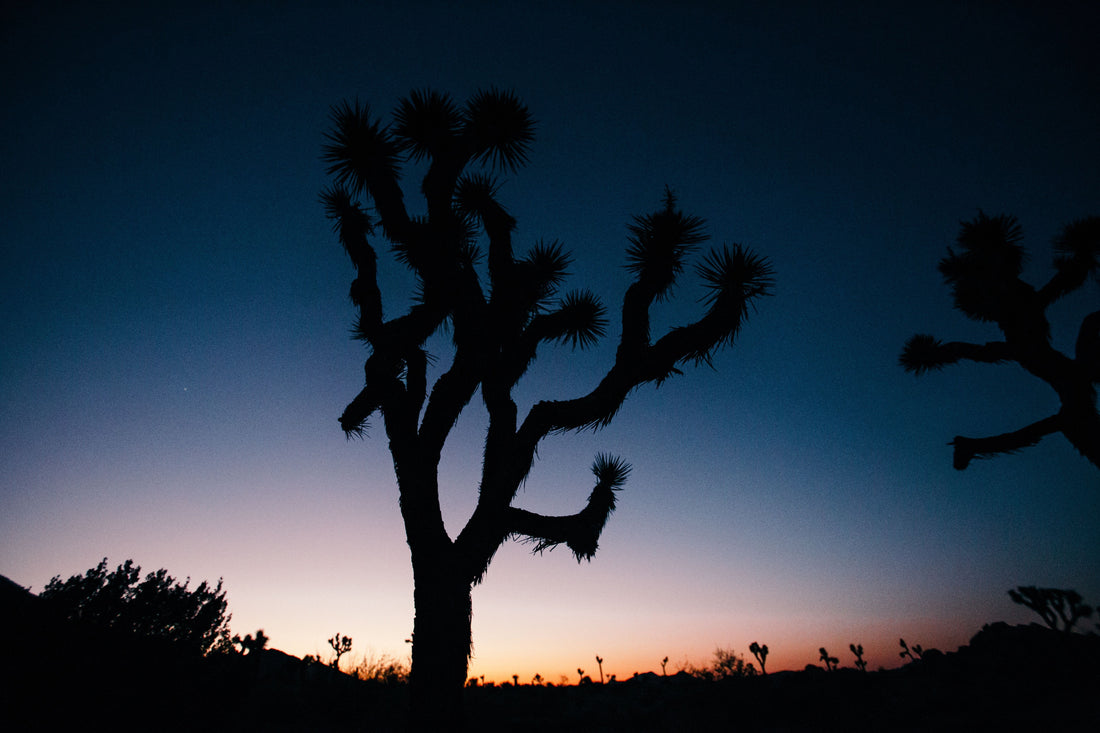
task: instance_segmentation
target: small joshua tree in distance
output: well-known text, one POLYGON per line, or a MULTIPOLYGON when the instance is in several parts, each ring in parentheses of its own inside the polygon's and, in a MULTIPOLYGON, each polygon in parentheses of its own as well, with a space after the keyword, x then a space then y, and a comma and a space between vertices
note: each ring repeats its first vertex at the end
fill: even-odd
POLYGON ((600 683, 604 685, 604 677, 602 669, 602 665, 603 659, 598 655, 595 657, 598 665, 600 677, 600 683))
POLYGON ((251 634, 246 635, 243 639, 235 634, 232 638, 232 642, 234 646, 241 646, 241 655, 249 655, 257 653, 266 647, 269 639, 264 633, 262 629, 259 629, 254 636, 251 634))
POLYGON ((850 644, 850 649, 856 658, 855 665, 858 670, 862 672, 866 671, 867 664, 863 657, 864 650, 861 644, 857 646, 854 642, 850 644))
POLYGON ((902 650, 898 655, 903 659, 907 657, 912 661, 915 661, 922 658, 924 651, 921 645, 914 645, 911 649, 907 644, 903 638, 898 640, 902 650))
POLYGON ((351 651, 352 645, 352 638, 344 636, 337 632, 332 638, 328 639, 329 645, 334 649, 335 655, 330 665, 334 669, 339 669, 339 661, 342 655, 351 651))
POLYGON ((667 666, 669 659, 668 655, 662 659, 661 663, 662 675, 667 677, 667 666))
POLYGON ((760 664, 761 672, 762 675, 766 675, 765 662, 769 650, 767 645, 760 645, 755 641, 750 644, 749 650, 760 664))
POLYGON ((1092 606, 1084 603, 1080 594, 1071 589, 1041 588, 1033 586, 1019 586, 1015 589, 1009 590, 1008 594, 1014 603, 1023 605, 1040 615, 1049 628, 1069 633, 1079 619, 1091 617, 1094 610, 1092 606))
POLYGON ((835 671, 839 663, 839 659, 829 655, 826 649, 823 647, 819 649, 820 661, 825 663, 827 671, 835 671))

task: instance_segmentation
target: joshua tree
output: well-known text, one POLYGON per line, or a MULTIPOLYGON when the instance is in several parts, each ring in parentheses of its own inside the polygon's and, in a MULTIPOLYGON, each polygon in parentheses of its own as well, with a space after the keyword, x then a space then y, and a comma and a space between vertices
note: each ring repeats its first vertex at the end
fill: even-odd
POLYGON ((758 661, 760 665, 762 675, 766 675, 765 665, 765 661, 768 654, 768 648, 766 644, 761 646, 755 641, 750 644, 750 651, 758 661))
POLYGON ((667 676, 667 664, 669 660, 669 656, 665 656, 661 662, 662 674, 663 676, 667 676))
POLYGON ((856 658, 855 665, 860 672, 865 672, 867 664, 863 657, 864 651, 862 645, 857 645, 851 642, 850 649, 856 658))
POLYGON ((839 663, 839 659, 829 655, 826 649, 823 647, 819 649, 820 661, 825 663, 827 671, 834 671, 837 667, 839 663))
POLYGON ((334 649, 335 655, 330 665, 334 669, 339 669, 339 660, 343 654, 350 652, 352 645, 352 638, 344 636, 337 632, 332 638, 328 639, 329 645, 334 649))
POLYGON ((602 669, 602 661, 603 661, 601 657, 597 655, 596 660, 598 665, 600 677, 600 681, 601 685, 604 684, 604 677, 602 669))
POLYGON ((1100 309, 1087 314, 1081 322, 1072 359, 1051 346, 1047 307, 1100 274, 1100 216, 1082 219, 1067 225, 1055 240, 1054 274, 1047 283, 1038 289, 1020 279, 1025 257, 1020 226, 1013 216, 990 217, 981 213, 975 220, 962 223, 957 240, 959 251, 950 248, 938 267, 951 289, 956 308, 973 320, 996 323, 1005 338, 981 344, 962 342, 942 342, 927 334, 917 334, 907 341, 899 361, 906 370, 918 374, 963 360, 987 363, 1014 362, 1052 387, 1061 402, 1058 412, 1011 432, 982 438, 954 437, 954 468, 965 469, 973 459, 1014 452, 1038 443, 1044 436, 1059 431, 1086 458, 1100 468, 1100 422, 1095 384, 1100 383, 1100 309))
POLYGON ((339 419, 347 436, 363 436, 371 416, 379 412, 393 460, 402 515, 413 568, 415 610, 410 703, 422 726, 451 726, 461 714, 461 694, 471 646, 471 587, 483 579, 495 551, 509 537, 531 542, 536 553, 565 543, 578 560, 590 560, 631 467, 618 457, 599 453, 591 468, 597 480, 584 509, 570 516, 545 516, 511 505, 533 464, 540 441, 548 435, 607 426, 633 389, 678 375, 682 366, 709 363, 715 351, 733 342, 756 299, 769 293, 773 274, 767 260, 733 244, 713 251, 695 267, 707 293, 700 319, 651 339, 650 307, 668 298, 690 255, 706 238, 702 219, 682 213, 670 191, 659 210, 630 223, 625 267, 632 279, 621 304, 621 332, 614 362, 588 393, 572 399, 536 402, 524 415, 511 395, 541 347, 558 343, 587 348, 604 335, 608 323, 604 307, 590 291, 558 295, 570 260, 559 244, 537 243, 522 255, 513 248, 515 221, 501 202, 492 169, 516 170, 524 164, 535 126, 528 109, 511 92, 480 91, 461 107, 438 92, 415 92, 398 104, 392 126, 385 125, 360 103, 335 106, 323 154, 335 183, 321 194, 326 211, 358 272, 349 294, 359 313, 353 334, 369 346, 364 386, 339 419), (443 447, 461 412, 478 391, 488 415, 477 508, 453 539, 444 526, 439 500, 438 467, 443 447), (367 240, 377 232, 388 240, 394 257, 410 269, 417 285, 405 314, 385 319, 374 248, 367 240), (427 203, 422 217, 407 212, 399 179, 404 160, 427 161, 420 190, 427 203), (426 342, 440 331, 450 336, 440 376, 429 390, 428 367, 442 358, 427 351, 426 342))
POLYGON ((924 651, 921 645, 914 645, 911 649, 907 644, 903 638, 898 640, 902 650, 898 655, 903 659, 907 657, 912 661, 915 661, 922 658, 924 651))
POLYGON ((1037 613, 1051 629, 1070 632, 1079 619, 1091 617, 1094 609, 1089 605, 1084 603, 1081 595, 1072 589, 1040 588, 1033 586, 1020 586, 1007 592, 1014 603, 1023 605, 1037 613))
POLYGON ((252 634, 247 634, 243 639, 236 635, 232 636, 232 642, 234 646, 241 646, 241 655, 254 655, 265 648, 269 640, 262 629, 258 629, 254 637, 252 634))

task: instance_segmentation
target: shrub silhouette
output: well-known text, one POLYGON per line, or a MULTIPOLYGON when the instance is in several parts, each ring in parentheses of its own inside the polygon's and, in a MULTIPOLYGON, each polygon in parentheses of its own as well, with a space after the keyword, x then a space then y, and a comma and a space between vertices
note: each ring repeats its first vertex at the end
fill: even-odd
POLYGON ((1045 436, 1059 431, 1086 458, 1100 468, 1100 416, 1095 385, 1100 382, 1100 309, 1087 314, 1081 322, 1072 358, 1052 348, 1046 310, 1052 304, 1100 273, 1100 217, 1083 218, 1066 226, 1054 242, 1054 274, 1047 283, 1038 289, 1020 279, 1026 253, 1021 245, 1022 231, 1014 216, 990 217, 981 212, 975 220, 963 222, 957 240, 959 250, 952 250, 939 262, 939 270, 951 288, 956 309, 975 321, 997 324, 1005 339, 986 343, 942 342, 928 334, 917 334, 907 341, 899 360, 905 370, 919 374, 964 360, 993 364, 1013 361, 1051 386, 1061 402, 1058 412, 1012 432, 982 438, 954 437, 954 468, 965 469, 973 459, 1014 452, 1038 443, 1045 436))
POLYGON ((1019 586, 1015 589, 1009 590, 1008 594, 1015 603, 1026 606, 1039 615, 1049 628, 1069 633, 1078 620, 1091 617, 1094 608, 1084 603, 1079 593, 1071 589, 1041 588, 1033 586, 1019 586))
MULTIPOLYGON (((409 671, 408 664, 402 661, 385 654, 380 655, 366 654, 356 665, 352 673, 361 680, 383 683, 387 685, 403 684, 408 681, 409 671)), ((476 684, 476 678, 470 679, 476 684)))
POLYGON ((684 664, 683 671, 696 678, 709 681, 755 676, 757 672, 753 664, 745 662, 744 658, 731 650, 718 647, 714 652, 711 666, 697 667, 690 664, 684 664))
POLYGON ((650 308, 667 299, 692 254, 706 238, 703 219, 683 213, 669 190, 657 212, 635 218, 629 226, 625 268, 633 279, 622 300, 620 337, 614 362, 588 394, 571 399, 537 402, 524 416, 511 395, 542 346, 557 344, 588 348, 606 334, 606 309, 591 291, 560 292, 570 260, 559 243, 538 242, 522 255, 514 250, 515 221, 502 203, 493 169, 515 171, 525 164, 536 126, 528 109, 513 93, 490 89, 475 94, 462 106, 434 91, 415 91, 397 105, 392 126, 383 125, 365 105, 347 103, 334 107, 323 155, 335 183, 321 193, 325 209, 358 273, 349 294, 359 313, 353 334, 369 346, 364 385, 339 418, 347 436, 364 436, 371 416, 380 414, 394 463, 400 506, 413 567, 415 612, 410 701, 415 726, 440 729, 458 725, 471 647, 471 588, 482 580, 497 549, 509 537, 532 543, 535 553, 565 544, 578 560, 590 560, 631 468, 622 458, 599 453, 591 467, 596 479, 584 509, 570 516, 544 516, 512 505, 535 460, 539 443, 548 435, 596 429, 609 424, 634 388, 680 375, 682 366, 708 364, 716 351, 732 343, 758 298, 771 293, 772 269, 766 260, 737 245, 723 246, 705 257, 694 269, 706 290, 700 319, 651 339, 650 308), (439 498, 438 467, 442 450, 461 412, 479 392, 488 416, 477 505, 465 526, 452 538, 444 527, 439 498), (402 316, 384 318, 375 249, 368 240, 377 233, 388 239, 395 258, 412 272, 416 285, 412 304, 402 316), (398 178, 405 161, 424 161, 428 167, 420 186, 428 213, 416 217, 407 211, 398 178), (439 358, 427 352, 428 340, 443 330, 451 337, 441 346, 452 355, 429 390, 428 366, 439 358))
POLYGON ((140 568, 129 559, 108 573, 105 557, 96 567, 62 582, 59 575, 52 578, 40 595, 66 618, 149 638, 168 640, 202 654, 231 651, 232 645, 229 633, 226 596, 221 579, 212 587, 205 580, 192 590, 189 577, 181 585, 162 568, 140 579, 140 568))

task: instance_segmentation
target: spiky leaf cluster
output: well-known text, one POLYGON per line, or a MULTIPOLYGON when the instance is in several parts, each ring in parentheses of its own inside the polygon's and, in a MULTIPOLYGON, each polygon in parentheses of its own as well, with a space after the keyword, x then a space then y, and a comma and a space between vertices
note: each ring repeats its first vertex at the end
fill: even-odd
POLYGON ((469 101, 462 112, 462 125, 473 159, 505 170, 516 171, 527 163, 529 145, 534 139, 535 122, 528 109, 514 92, 492 88, 477 92, 469 101))
POLYGON ((417 90, 401 101, 394 113, 393 135, 397 142, 397 148, 415 162, 427 157, 437 158, 449 153, 462 127, 462 116, 449 96, 430 90, 417 90))
POLYGON ((1025 254, 1022 244, 1022 229, 1015 217, 1004 215, 992 217, 980 212, 976 219, 962 223, 957 240, 958 250, 949 249, 947 256, 940 261, 939 269, 945 280, 951 287, 956 307, 972 319, 986 322, 1003 320, 1006 309, 1012 308, 1014 298, 1019 296, 1019 278, 1025 262, 1025 254))
POLYGON ((706 294, 703 299, 712 314, 722 317, 729 323, 729 331, 718 344, 728 344, 747 318, 749 307, 755 305, 756 298, 771 295, 774 284, 774 271, 768 260, 737 244, 710 251, 696 269, 706 289, 706 294))
POLYGON ((326 142, 323 147, 322 160, 330 164, 325 172, 335 178, 336 182, 357 194, 370 189, 373 184, 390 177, 396 178, 399 174, 400 149, 388 131, 378 120, 373 118, 369 105, 345 102, 331 109, 330 118, 333 128, 325 134, 326 142))
POLYGON ((685 214, 677 207, 675 196, 671 190, 666 189, 664 207, 657 212, 635 217, 628 227, 627 269, 659 300, 666 298, 678 275, 683 271, 685 259, 696 250, 698 245, 710 238, 705 232, 705 222, 701 218, 685 214))

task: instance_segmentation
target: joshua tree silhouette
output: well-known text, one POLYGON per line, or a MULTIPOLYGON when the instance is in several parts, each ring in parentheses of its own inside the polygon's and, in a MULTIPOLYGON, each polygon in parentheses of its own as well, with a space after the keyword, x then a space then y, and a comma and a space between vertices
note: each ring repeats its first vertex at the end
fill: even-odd
POLYGON ((864 650, 861 644, 851 643, 849 647, 856 659, 855 664, 856 668, 861 672, 865 672, 867 664, 863 658, 864 650))
POLYGON ((254 637, 252 634, 247 634, 243 639, 236 635, 232 637, 232 645, 241 647, 241 654, 246 655, 255 655, 265 648, 269 640, 262 629, 258 629, 254 637))
POLYGON ((702 219, 682 213, 670 191, 657 212, 635 218, 629 228, 626 267, 633 278, 621 304, 622 329, 615 360, 590 393, 572 399, 538 402, 523 416, 511 394, 542 346, 559 342, 582 348, 594 344, 607 330, 606 310, 590 291, 558 294, 570 260, 559 244, 537 243, 523 255, 514 251, 512 237, 516 222, 501 203, 492 169, 517 170, 525 163, 535 126, 528 108, 511 92, 491 90, 476 93, 461 107, 444 94, 417 90, 397 105, 392 126, 384 126, 365 105, 345 103, 334 108, 323 154, 335 183, 321 193, 326 212, 358 272, 349 295, 360 313, 353 332, 369 346, 364 386, 339 419, 348 436, 362 436, 373 413, 380 412, 394 463, 402 515, 413 566, 415 611, 410 703, 420 726, 446 727, 461 716, 461 696, 471 645, 471 587, 482 580, 495 551, 509 537, 531 542, 536 553, 564 543, 578 559, 591 559, 631 467, 619 457, 599 453, 591 467, 597 481, 583 510, 570 516, 544 516, 511 505, 531 469, 539 442, 547 435, 607 426, 633 389, 677 375, 684 364, 708 363, 716 350, 733 342, 756 299, 771 292, 772 271, 768 261, 735 244, 714 250, 695 268, 707 291, 704 314, 696 322, 674 329, 654 341, 650 336, 650 306, 667 298, 688 257, 706 238, 702 219), (489 417, 477 506, 463 529, 452 539, 444 528, 438 492, 438 465, 443 447, 460 413, 479 390, 489 417), (405 314, 384 319, 374 249, 367 239, 377 232, 389 240, 394 256, 411 270, 418 284, 413 302, 405 314), (404 160, 428 161, 420 189, 427 203, 425 216, 414 216, 407 212, 398 179, 404 160), (450 334, 451 360, 429 391, 427 340, 443 328, 450 334), (373 213, 359 203, 360 196, 370 201, 373 213))
POLYGON ((915 661, 923 657, 924 650, 921 645, 914 645, 911 649, 903 638, 899 639, 899 644, 902 650, 899 654, 899 657, 903 659, 907 657, 912 661, 915 661))
POLYGON ((1033 445, 1050 433, 1061 432, 1083 456, 1100 468, 1100 422, 1095 384, 1100 383, 1100 309, 1087 314, 1081 322, 1072 359, 1052 347, 1046 309, 1060 298, 1081 287, 1100 272, 1100 216, 1082 219, 1067 225, 1055 240, 1054 275, 1038 290, 1020 278, 1026 253, 1021 245, 1022 231, 1015 217, 1001 215, 992 218, 982 213, 974 220, 962 223, 957 240, 959 250, 952 250, 939 262, 939 270, 951 288, 956 308, 973 320, 996 323, 1005 339, 986 343, 942 342, 928 334, 917 334, 907 341, 899 360, 904 369, 918 374, 963 360, 987 363, 1016 362, 1028 372, 1048 383, 1058 395, 1061 405, 1058 412, 1012 432, 982 438, 954 437, 954 468, 965 469, 973 459, 1014 452, 1033 445))
POLYGON ((334 669, 339 669, 339 661, 342 656, 350 651, 352 647, 352 641, 351 637, 343 636, 338 632, 328 640, 329 645, 333 648, 335 655, 330 665, 334 669))
POLYGON ((769 649, 767 645, 760 645, 755 641, 750 644, 749 650, 759 662, 761 669, 761 674, 766 676, 765 664, 769 649))
POLYGON ((1039 614, 1049 628, 1069 633, 1078 620, 1091 617, 1094 610, 1090 605, 1084 603, 1080 594, 1073 589, 1042 588, 1031 586, 1020 586, 1007 592, 1013 602, 1024 606, 1039 614))

